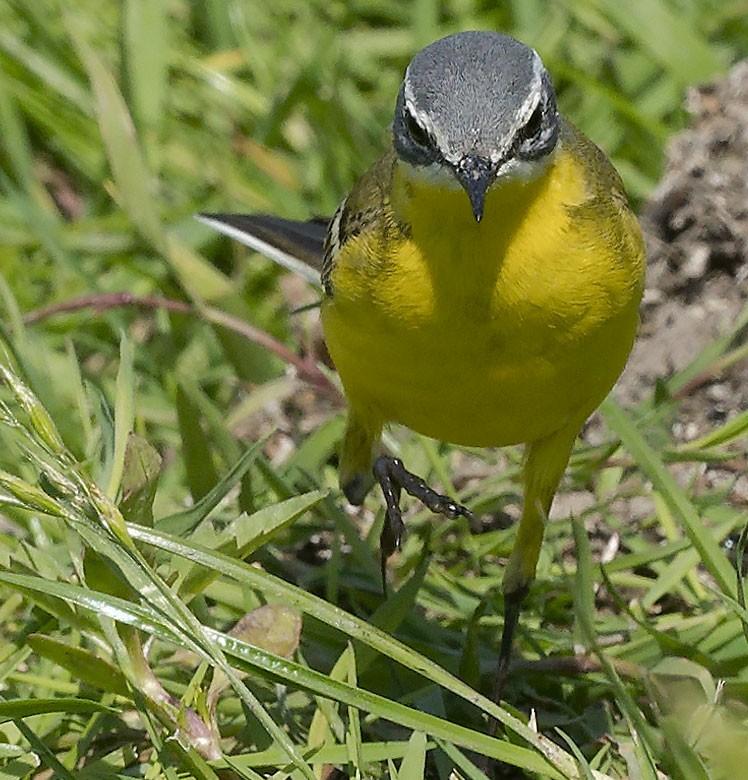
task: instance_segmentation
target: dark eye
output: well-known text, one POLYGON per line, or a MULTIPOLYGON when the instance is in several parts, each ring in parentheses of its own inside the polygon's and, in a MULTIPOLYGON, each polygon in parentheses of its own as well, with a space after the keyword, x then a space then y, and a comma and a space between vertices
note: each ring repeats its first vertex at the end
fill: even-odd
POLYGON ((412 140, 417 144, 424 147, 429 146, 431 142, 429 134, 416 120, 407 110, 405 113, 405 123, 409 134, 412 140))
POLYGON ((522 130, 522 135, 525 140, 531 139, 537 136, 542 128, 543 120, 543 116, 541 106, 538 106, 533 113, 522 130))

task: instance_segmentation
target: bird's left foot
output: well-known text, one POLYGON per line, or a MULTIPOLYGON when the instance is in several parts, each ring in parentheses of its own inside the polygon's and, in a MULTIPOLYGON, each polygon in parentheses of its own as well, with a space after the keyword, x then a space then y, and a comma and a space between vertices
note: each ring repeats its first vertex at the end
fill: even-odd
POLYGON ((385 582, 385 568, 387 559, 400 548, 405 529, 400 506, 400 499, 402 490, 420 501, 433 512, 453 519, 462 516, 472 520, 472 512, 447 496, 438 493, 428 486, 424 480, 406 469, 400 459, 389 456, 380 456, 374 462, 373 473, 382 490, 386 506, 385 520, 380 539, 380 552, 382 563, 383 586, 385 582))

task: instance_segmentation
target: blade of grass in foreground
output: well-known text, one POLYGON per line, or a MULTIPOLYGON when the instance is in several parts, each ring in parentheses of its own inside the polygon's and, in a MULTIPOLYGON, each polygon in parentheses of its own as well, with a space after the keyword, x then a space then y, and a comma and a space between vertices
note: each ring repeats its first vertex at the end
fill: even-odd
POLYGON ((262 452, 266 440, 263 439, 249 447, 232 467, 208 493, 186 510, 160 519, 157 523, 160 529, 175 534, 188 534, 212 512, 225 497, 227 493, 243 476, 262 452))
POLYGON ((647 723, 635 700, 622 681, 614 666, 599 646, 594 628, 594 597, 592 565, 589 539, 581 520, 574 518, 572 526, 574 534, 577 559, 577 571, 574 583, 573 595, 576 621, 584 642, 597 656, 607 676, 616 692, 616 699, 631 728, 643 780, 656 780, 657 774, 652 756, 656 738, 654 731, 647 723))
POLYGON ((129 432, 134 430, 135 403, 134 394, 135 381, 134 376, 134 347, 131 339, 123 332, 120 343, 120 364, 117 374, 116 383, 114 425, 114 447, 112 455, 107 483, 106 494, 110 499, 114 500, 120 487, 125 461, 125 454, 129 432))
MULTIPOLYGON (((275 721, 250 690, 239 678, 217 645, 207 640, 205 628, 188 608, 150 566, 125 530, 123 515, 88 477, 78 469, 74 458, 66 448, 49 414, 29 388, 9 370, 0 365, 0 373, 29 419, 25 422, 16 417, 10 407, 2 406, 2 422, 19 431, 36 447, 42 447, 48 456, 56 461, 57 469, 41 460, 42 475, 54 484, 60 500, 54 500, 39 488, 11 475, 0 472, 0 483, 14 499, 24 506, 63 519, 85 544, 103 557, 112 561, 135 592, 140 594, 164 619, 164 624, 184 645, 221 670, 240 699, 255 716, 271 738, 284 747, 291 762, 309 780, 315 780, 312 770, 304 763, 291 738, 275 721)), ((129 657, 114 627, 115 615, 111 615, 111 630, 107 637, 110 645, 124 661, 123 671, 129 657)), ((27 577, 29 590, 39 590, 46 579, 27 577)), ((13 575, 4 573, 3 577, 9 584, 13 575)))
POLYGON ((0 723, 20 718, 30 717, 44 713, 87 714, 98 712, 107 712, 115 715, 120 712, 115 708, 106 706, 92 700, 64 697, 57 698, 37 698, 7 701, 0 701, 0 723))
POLYGON ((216 553, 188 540, 178 539, 156 531, 134 525, 128 525, 132 538, 220 572, 224 575, 262 592, 268 597, 298 609, 337 629, 352 639, 358 640, 453 693, 493 716, 503 725, 531 745, 565 776, 577 777, 576 761, 568 753, 429 659, 417 653, 381 630, 311 594, 247 563, 216 553))
MULTIPOLYGON (((392 741, 388 742, 371 742, 362 744, 362 757, 365 763, 370 763, 403 758, 408 750, 409 742, 403 741, 392 741)), ((285 756, 279 748, 272 746, 267 750, 231 756, 230 763, 248 767, 278 766, 284 762, 285 756)), ((310 749, 303 754, 306 759, 321 764, 341 764, 346 763, 348 756, 348 747, 343 744, 329 744, 310 749)), ((426 743, 426 750, 434 749, 434 743, 426 743)))
MULTIPOLYGON (((261 671, 282 682, 300 687, 322 696, 368 712, 413 730, 430 734, 515 766, 559 780, 577 776, 574 768, 569 772, 559 771, 539 752, 498 739, 403 705, 309 669, 212 629, 204 628, 205 635, 214 645, 235 658, 250 672, 261 671)), ((88 590, 80 586, 0 571, 0 581, 24 592, 49 594, 127 625, 189 650, 196 650, 185 642, 181 632, 151 605, 138 605, 111 595, 88 590)), ((518 725, 526 731, 531 731, 517 720, 518 725)))
POLYGON ((704 526, 695 508, 653 449, 646 441, 629 417, 612 398, 608 397, 600 407, 606 421, 614 432, 619 436, 624 446, 634 458, 638 466, 652 483, 654 489, 660 493, 675 516, 680 520, 689 539, 698 551, 702 561, 721 589, 727 595, 734 596, 734 574, 730 565, 719 545, 712 536, 709 529, 704 526))

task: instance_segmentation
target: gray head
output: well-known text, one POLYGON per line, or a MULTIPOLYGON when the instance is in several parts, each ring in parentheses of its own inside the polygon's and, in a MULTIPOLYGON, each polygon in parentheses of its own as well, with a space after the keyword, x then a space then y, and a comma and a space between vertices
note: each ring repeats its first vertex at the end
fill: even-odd
POLYGON ((393 125, 394 146, 400 159, 430 176, 459 182, 468 194, 476 221, 481 220, 486 192, 498 178, 531 177, 539 171, 556 145, 559 127, 554 90, 549 76, 536 52, 510 37, 494 32, 462 32, 439 40, 417 53, 409 65, 398 96, 393 125))

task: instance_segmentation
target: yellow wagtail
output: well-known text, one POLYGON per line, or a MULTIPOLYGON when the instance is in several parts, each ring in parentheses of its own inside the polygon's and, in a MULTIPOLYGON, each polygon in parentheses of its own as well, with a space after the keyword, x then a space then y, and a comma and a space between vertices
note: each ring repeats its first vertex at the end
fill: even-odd
POLYGON ((469 446, 500 446, 525 442, 524 504, 516 539, 504 576, 505 614, 494 697, 499 700, 506 676, 521 605, 534 576, 548 512, 580 427, 612 387, 623 367, 635 337, 645 264, 642 239, 619 178, 602 151, 558 113, 552 82, 536 51, 507 36, 488 32, 464 32, 441 39, 417 53, 408 67, 396 103, 390 148, 360 179, 329 221, 296 222, 265 215, 201 215, 204 222, 312 279, 321 279, 324 294, 321 310, 326 340, 350 405, 340 460, 340 483, 349 501, 360 505, 375 480, 381 485, 387 507, 382 539, 383 560, 399 547, 404 529, 398 500, 403 489, 435 512, 453 517, 470 513, 405 469, 400 460, 378 453, 382 427, 393 420, 430 437, 469 446))

